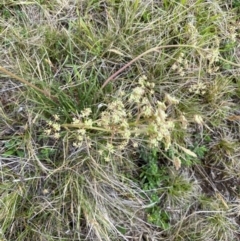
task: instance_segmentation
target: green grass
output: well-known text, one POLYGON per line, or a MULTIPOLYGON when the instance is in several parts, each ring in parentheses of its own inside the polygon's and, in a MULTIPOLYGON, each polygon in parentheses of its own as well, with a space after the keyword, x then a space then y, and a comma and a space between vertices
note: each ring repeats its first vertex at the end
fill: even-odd
POLYGON ((239 5, 236 0, 228 2, 220 0, 208 2, 202 0, 160 1, 122 0, 92 1, 17 1, 5 0, 0 5, 0 42, 1 46, 0 79, 0 240, 110 240, 217 240, 226 241, 239 239, 239 179, 240 167, 239 163, 240 103, 239 5))

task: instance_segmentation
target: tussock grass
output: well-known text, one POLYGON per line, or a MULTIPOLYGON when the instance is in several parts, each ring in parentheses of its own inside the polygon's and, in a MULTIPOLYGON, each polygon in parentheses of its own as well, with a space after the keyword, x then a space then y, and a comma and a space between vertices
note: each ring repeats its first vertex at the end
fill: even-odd
POLYGON ((118 1, 114 0, 102 1, 13 1, 7 0, 0 3, 0 41, 1 45, 0 74, 0 240, 189 240, 239 240, 239 179, 240 87, 239 22, 237 1, 226 2, 220 0, 210 1, 118 1))

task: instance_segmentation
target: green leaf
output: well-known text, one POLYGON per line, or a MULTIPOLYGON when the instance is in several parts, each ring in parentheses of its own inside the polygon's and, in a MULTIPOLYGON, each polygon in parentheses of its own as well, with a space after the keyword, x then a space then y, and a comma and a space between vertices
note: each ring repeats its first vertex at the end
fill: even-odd
POLYGON ((15 150, 9 150, 5 152, 2 154, 5 158, 6 157, 13 156, 15 152, 15 150))

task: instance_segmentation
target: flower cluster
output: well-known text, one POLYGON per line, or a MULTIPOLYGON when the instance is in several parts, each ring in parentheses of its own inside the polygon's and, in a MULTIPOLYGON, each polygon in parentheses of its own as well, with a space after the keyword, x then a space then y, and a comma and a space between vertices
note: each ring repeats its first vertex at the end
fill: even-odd
MULTIPOLYGON (((167 119, 167 115, 166 111, 168 106, 178 104, 179 101, 175 98, 166 93, 163 103, 162 101, 156 99, 154 90, 155 84, 148 82, 146 76, 139 77, 138 83, 132 90, 129 94, 125 101, 125 103, 121 102, 119 106, 122 118, 120 134, 122 130, 126 133, 121 136, 125 139, 125 144, 128 144, 131 136, 132 145, 136 147, 138 146, 137 140, 147 140, 151 147, 157 147, 161 142, 165 142, 165 148, 168 149, 171 143, 170 131, 173 127, 173 122, 167 119), (128 116, 128 120, 126 119, 128 116)), ((111 109, 110 115, 119 110, 116 106, 114 112, 113 113, 111 109)), ((109 113, 109 109, 101 115, 105 116, 109 113)))
POLYGON ((230 40, 234 42, 238 41, 237 40, 237 27, 232 25, 231 27, 230 25, 229 32, 230 40))
POLYGON ((131 133, 128 121, 128 115, 126 110, 124 104, 120 98, 117 98, 117 99, 107 105, 107 108, 101 113, 100 117, 97 121, 97 125, 102 128, 106 130, 110 133, 111 133, 111 142, 106 145, 107 149, 111 153, 113 152, 112 143, 114 141, 116 146, 118 150, 122 150, 125 148, 129 141, 131 136, 131 133))
POLYGON ((215 47, 217 48, 209 49, 205 50, 209 53, 206 55, 207 60, 209 60, 209 64, 210 66, 214 63, 219 61, 219 57, 220 55, 219 51, 219 47, 215 47))
POLYGON ((73 146, 78 148, 82 147, 84 139, 85 140, 89 140, 87 141, 89 148, 91 145, 91 141, 89 137, 87 136, 86 131, 87 129, 91 129, 93 126, 93 121, 90 117, 92 110, 89 108, 85 108, 85 109, 81 111, 80 115, 77 116, 73 118, 72 123, 73 127, 77 128, 77 129, 74 134, 75 134, 74 139, 75 137, 75 141, 73 142, 73 146))
POLYGON ((189 92, 191 93, 203 95, 206 93, 207 88, 206 84, 205 84, 202 82, 198 82, 198 83, 191 85, 190 89, 189 87, 189 92))
POLYGON ((91 116, 91 109, 87 108, 81 111, 80 115, 74 117, 71 124, 67 127, 73 127, 73 146, 77 147, 81 147, 84 140, 91 141, 91 136, 94 132, 94 136, 100 139, 101 138, 100 142, 95 142, 97 145, 96 149, 101 156, 107 161, 110 161, 113 154, 118 154, 128 148, 127 146, 131 144, 133 148, 137 148, 142 143, 147 143, 151 147, 157 147, 163 143, 167 151, 171 144, 171 129, 175 126, 172 120, 168 119, 167 110, 168 107, 179 103, 178 99, 166 93, 165 98, 161 101, 157 98, 154 89, 156 84, 148 82, 146 77, 142 75, 131 91, 117 91, 112 101, 104 106, 104 108, 96 120, 92 120, 91 116))
POLYGON ((171 143, 171 135, 170 131, 174 126, 173 122, 171 120, 167 120, 167 116, 166 111, 167 108, 164 102, 157 101, 155 108, 155 110, 152 116, 152 118, 149 124, 148 124, 146 133, 149 140, 151 146, 154 147, 158 147, 159 143, 162 142, 164 143, 166 151, 170 147, 171 143))
POLYGON ((207 72, 210 74, 216 73, 219 68, 216 64, 219 60, 220 54, 220 40, 217 38, 215 38, 213 44, 214 45, 210 48, 206 48, 202 53, 203 53, 203 57, 208 61, 207 72))
POLYGON ((60 138, 60 134, 61 126, 59 123, 60 118, 59 117, 58 115, 54 115, 53 118, 54 116, 54 121, 49 121, 47 122, 48 126, 48 129, 45 130, 45 134, 49 135, 47 136, 51 136, 55 139, 59 139, 60 138))
POLYGON ((189 68, 189 64, 187 59, 185 58, 183 57, 185 57, 184 53, 180 53, 179 57, 177 59, 173 65, 172 65, 171 69, 178 73, 180 76, 184 76, 185 74, 185 70, 189 68))
POLYGON ((186 24, 186 28, 188 35, 188 39, 189 37, 190 42, 192 45, 196 45, 197 43, 197 39, 199 35, 199 33, 197 29, 194 25, 194 21, 190 21, 186 24))

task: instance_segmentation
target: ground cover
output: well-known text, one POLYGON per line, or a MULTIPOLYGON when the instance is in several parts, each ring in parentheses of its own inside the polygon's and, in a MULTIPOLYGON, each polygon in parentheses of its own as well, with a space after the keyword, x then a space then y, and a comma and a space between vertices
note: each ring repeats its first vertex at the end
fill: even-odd
POLYGON ((0 55, 0 240, 145 240, 166 240, 227 241, 240 239, 240 43, 239 1, 222 1, 184 0, 178 1, 128 0, 84 0, 80 1, 52 0, 17 1, 5 0, 0 3, 0 55))

